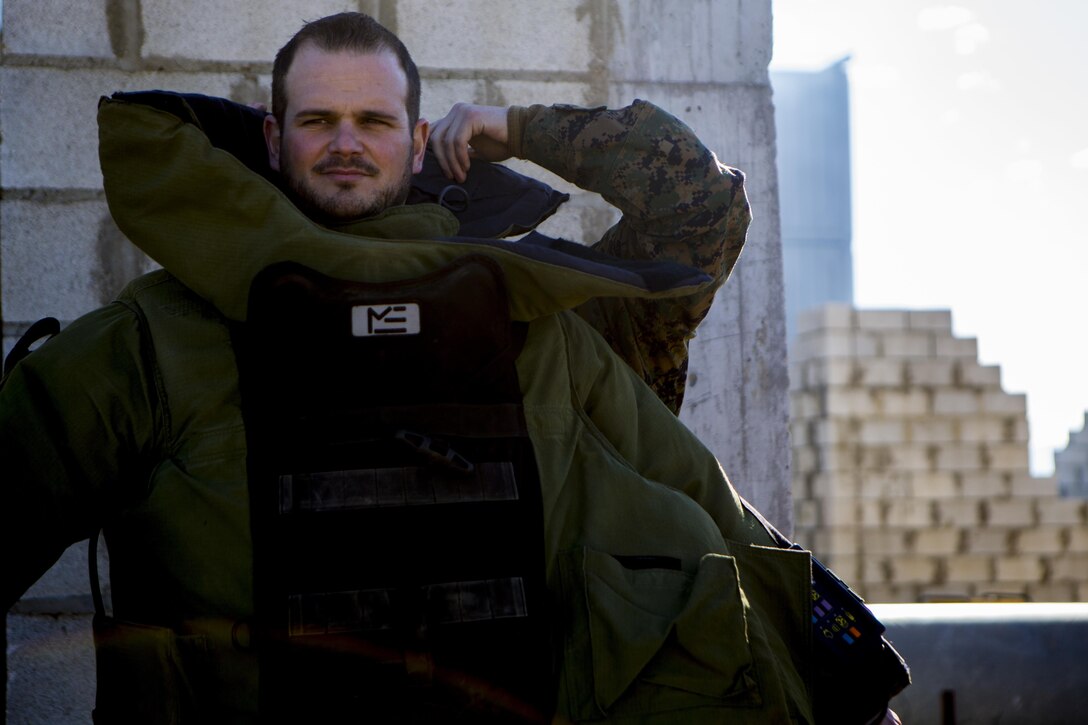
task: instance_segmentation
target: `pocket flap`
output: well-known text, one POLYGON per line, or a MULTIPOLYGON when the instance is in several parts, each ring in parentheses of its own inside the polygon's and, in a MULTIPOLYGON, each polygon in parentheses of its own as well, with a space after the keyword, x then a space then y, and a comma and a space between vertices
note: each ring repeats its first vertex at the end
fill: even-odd
POLYGON ((590 619, 589 624, 593 665, 594 688, 598 706, 605 710, 621 695, 661 648, 669 635, 677 614, 683 607, 691 577, 680 571, 657 569, 628 570, 609 554, 588 550, 585 554, 585 583, 590 619))
POLYGON ((753 675, 744 602, 739 586, 736 564, 731 556, 705 555, 695 576, 679 571, 660 569, 626 569, 609 554, 587 550, 584 561, 595 700, 601 711, 606 711, 638 680, 718 700, 727 699, 738 704, 759 704, 759 694, 753 675))

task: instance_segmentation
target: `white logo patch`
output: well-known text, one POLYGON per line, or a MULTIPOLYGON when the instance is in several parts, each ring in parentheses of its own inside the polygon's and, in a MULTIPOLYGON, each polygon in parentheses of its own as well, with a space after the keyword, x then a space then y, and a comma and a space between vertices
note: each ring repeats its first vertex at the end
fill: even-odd
POLYGON ((415 335, 420 333, 420 316, 419 305, 415 303, 399 303, 395 304, 360 305, 352 308, 352 336, 361 337, 383 335, 415 335))

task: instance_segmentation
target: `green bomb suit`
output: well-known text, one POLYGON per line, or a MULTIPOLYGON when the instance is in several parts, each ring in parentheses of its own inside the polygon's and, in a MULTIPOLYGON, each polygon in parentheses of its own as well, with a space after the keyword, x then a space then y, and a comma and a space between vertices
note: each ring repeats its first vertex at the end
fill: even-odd
POLYGON ((113 614, 144 634, 99 652, 99 710, 144 697, 164 721, 251 722, 258 702, 256 657, 239 643, 239 624, 252 614, 253 598, 245 435, 229 324, 246 321, 248 284, 269 264, 290 260, 337 278, 379 283, 423 276, 468 253, 489 257, 503 267, 513 319, 528 325, 516 368, 542 489, 547 589, 565 624, 558 647, 560 721, 785 723, 812 721, 808 683, 811 562, 806 552, 777 549, 760 523, 747 512, 714 457, 675 417, 683 391, 687 342, 740 253, 749 216, 740 173, 721 166, 683 124, 646 102, 616 111, 559 106, 511 109, 510 124, 514 152, 602 195, 625 214, 599 243, 595 266, 520 250, 518 243, 459 238, 454 216, 434 204, 409 205, 334 230, 316 225, 300 213, 275 185, 211 142, 194 119, 119 98, 99 106, 100 150, 108 202, 120 229, 166 269, 133 281, 113 304, 84 316, 19 364, 0 390, 0 443, 5 464, 4 603, 9 606, 70 544, 105 527, 110 552, 113 614), (650 554, 679 559, 681 570, 626 569, 616 557, 650 554))

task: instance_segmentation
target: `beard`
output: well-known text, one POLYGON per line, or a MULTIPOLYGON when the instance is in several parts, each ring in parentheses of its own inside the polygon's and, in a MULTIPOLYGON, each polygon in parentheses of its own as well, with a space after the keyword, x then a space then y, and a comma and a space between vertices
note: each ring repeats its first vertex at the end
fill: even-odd
MULTIPOLYGON (((335 190, 317 189, 306 174, 296 173, 285 145, 281 151, 281 175, 289 195, 300 210, 313 220, 323 223, 342 223, 376 215, 389 208, 404 204, 411 188, 412 168, 412 155, 410 150, 400 174, 388 182, 370 190, 362 190, 358 182, 346 182, 338 183, 335 190)), ((362 158, 350 157, 346 159, 327 157, 315 165, 310 171, 320 173, 331 168, 353 168, 370 175, 371 180, 382 174, 379 168, 362 158)))

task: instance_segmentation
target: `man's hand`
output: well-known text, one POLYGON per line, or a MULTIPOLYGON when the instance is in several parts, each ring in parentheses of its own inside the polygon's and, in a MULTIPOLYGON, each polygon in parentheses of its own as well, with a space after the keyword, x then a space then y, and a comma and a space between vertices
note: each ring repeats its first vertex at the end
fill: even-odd
POLYGON ((459 103, 454 105, 448 114, 434 124, 430 138, 429 144, 445 174, 458 182, 463 182, 473 159, 479 159, 491 162, 501 161, 511 156, 508 141, 507 108, 459 103))

